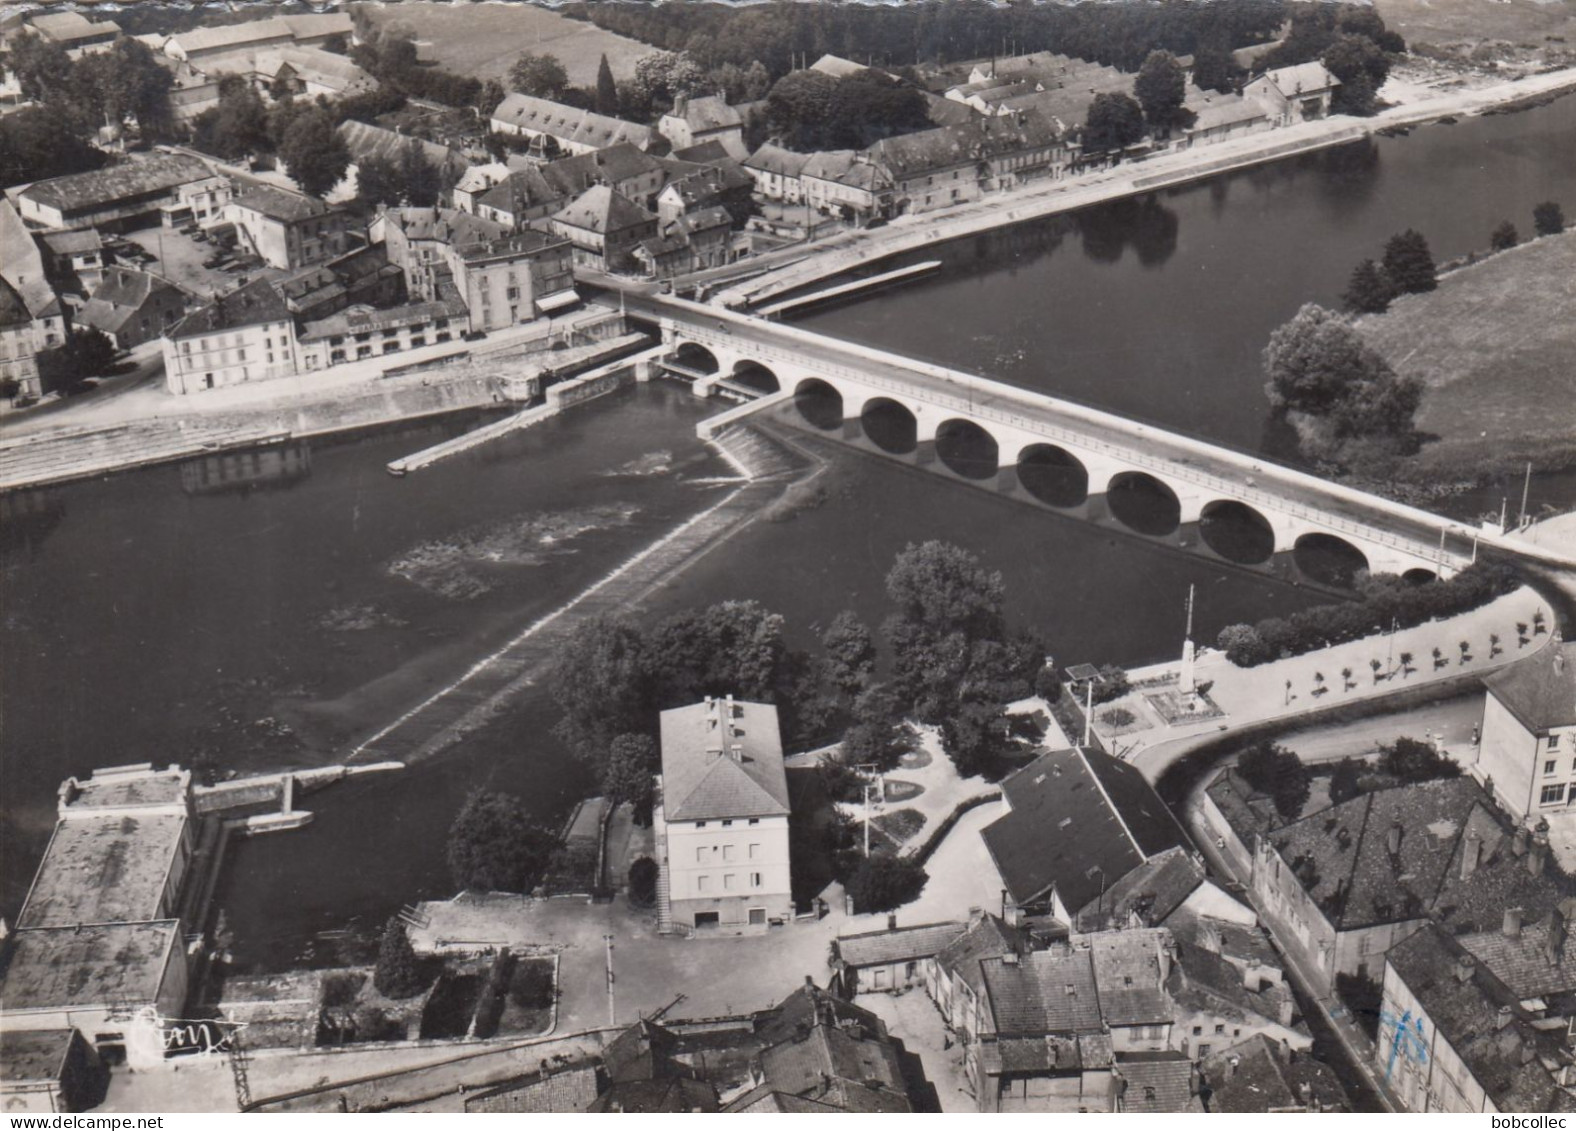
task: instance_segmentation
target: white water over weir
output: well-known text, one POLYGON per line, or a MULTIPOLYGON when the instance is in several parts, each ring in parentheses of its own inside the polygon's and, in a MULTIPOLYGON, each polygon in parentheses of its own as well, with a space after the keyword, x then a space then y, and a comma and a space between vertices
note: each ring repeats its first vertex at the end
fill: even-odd
POLYGON ((503 710, 519 693, 545 675, 568 634, 586 620, 607 613, 627 613, 663 584, 725 539, 760 516, 767 501, 806 469, 797 452, 755 430, 734 426, 711 440, 747 479, 720 499, 617 567, 562 606, 533 622, 498 650, 478 661, 456 680, 422 701, 346 753, 346 763, 366 757, 410 763, 431 757, 482 726, 503 710))

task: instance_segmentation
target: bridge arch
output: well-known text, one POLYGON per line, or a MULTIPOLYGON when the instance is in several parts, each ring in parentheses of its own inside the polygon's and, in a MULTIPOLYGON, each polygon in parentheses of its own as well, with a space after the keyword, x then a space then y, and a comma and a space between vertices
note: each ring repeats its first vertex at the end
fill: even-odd
POLYGON ((768 394, 777 392, 781 387, 781 383, 776 373, 765 365, 750 359, 741 359, 734 364, 731 376, 733 381, 768 394))
POLYGON ((1017 472, 1020 485, 1035 499, 1050 506, 1062 508, 1076 507, 1086 501, 1089 491, 1089 472, 1083 461, 1066 449, 1047 443, 1034 443, 1023 448, 1018 455, 1017 472))
POLYGON ((890 454, 910 454, 916 450, 918 437, 918 422, 913 412, 905 405, 886 397, 872 397, 863 404, 859 418, 863 433, 876 447, 890 454))
POLYGON ((1423 585, 1438 580, 1438 574, 1435 570, 1423 567, 1415 567, 1402 572, 1402 579, 1414 585, 1423 585))
POLYGON ((843 425, 845 410, 844 399, 841 393, 829 383, 818 378, 805 378, 796 385, 794 395, 794 405, 800 416, 815 428, 825 431, 838 430, 843 425))
POLYGON ((1321 532, 1303 534, 1296 540, 1293 550, 1295 564, 1302 573, 1318 582, 1343 588, 1352 588, 1358 571, 1370 569, 1370 563, 1363 551, 1344 538, 1321 532))
POLYGON ((1164 537, 1178 530, 1181 523, 1181 503, 1175 491, 1160 479, 1142 471, 1123 471, 1114 475, 1106 487, 1106 501, 1111 514, 1120 522, 1134 532, 1154 537, 1164 537))
POLYGON ((1000 444, 991 433, 975 421, 954 417, 941 422, 936 430, 935 445, 937 456, 946 467, 964 478, 982 480, 994 477, 999 469, 1000 444))
POLYGON ((720 368, 719 359, 711 350, 701 344, 689 341, 681 341, 674 352, 673 360, 686 368, 709 374, 717 373, 720 368))
POLYGON ((1237 500, 1222 499, 1209 502, 1202 509, 1200 520, 1200 535, 1204 543, 1213 551, 1229 561, 1245 565, 1263 564, 1272 558, 1275 550, 1276 536, 1270 520, 1257 509, 1237 500))

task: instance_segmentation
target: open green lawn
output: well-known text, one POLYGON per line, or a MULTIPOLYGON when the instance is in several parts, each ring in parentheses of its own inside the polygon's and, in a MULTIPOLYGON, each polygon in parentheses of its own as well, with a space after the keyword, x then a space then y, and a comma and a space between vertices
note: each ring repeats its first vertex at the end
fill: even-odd
POLYGON ((1399 33, 1410 43, 1430 43, 1441 46, 1458 43, 1475 43, 1485 40, 1502 40, 1530 46, 1542 45, 1546 36, 1564 36, 1576 44, 1576 0, 1394 0, 1375 0, 1375 7, 1388 26, 1399 33))
POLYGON ((414 34, 421 58, 458 74, 483 78, 503 78, 519 55, 526 52, 549 53, 560 59, 573 85, 594 86, 601 54, 606 54, 615 78, 624 79, 632 76, 636 59, 657 50, 650 46, 594 27, 529 3, 494 2, 453 5, 419 2, 403 2, 363 7, 378 26, 393 24, 408 27, 414 34))
POLYGON ((1436 292, 1399 298, 1386 314, 1363 318, 1356 324, 1365 338, 1401 373, 1414 376, 1428 386, 1417 419, 1418 429, 1440 437, 1425 446, 1418 462, 1419 471, 1444 474, 1511 467, 1529 459, 1544 465, 1567 465, 1576 452, 1576 231, 1570 231, 1560 236, 1536 240, 1443 277, 1436 292))

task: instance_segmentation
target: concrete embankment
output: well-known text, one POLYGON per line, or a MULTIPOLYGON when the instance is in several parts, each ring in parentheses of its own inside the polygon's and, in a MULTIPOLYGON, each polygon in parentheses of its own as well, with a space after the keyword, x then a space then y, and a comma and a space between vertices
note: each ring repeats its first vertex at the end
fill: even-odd
POLYGON ((346 755, 346 762, 386 758, 408 763, 431 757, 484 725, 529 686, 544 677, 569 634, 580 624, 602 614, 626 615, 638 609, 651 594, 728 537, 755 521, 783 490, 816 474, 822 469, 804 451, 749 427, 735 426, 713 440, 747 479, 718 501, 624 563, 564 605, 526 627, 500 649, 478 661, 460 677, 355 746, 346 755))
POLYGON ((148 417, 98 426, 55 429, 0 442, 0 491, 69 481, 209 454, 527 401, 540 394, 538 375, 549 360, 554 371, 575 370, 627 352, 645 340, 641 335, 621 334, 566 350, 519 353, 504 349, 468 358, 462 367, 403 366, 382 377, 346 384, 331 380, 334 371, 325 371, 322 389, 313 384, 314 375, 271 382, 272 400, 220 408, 228 402, 216 400, 212 410, 171 402, 170 411, 185 409, 180 415, 148 417))
POLYGON ((752 305, 899 254, 1029 220, 1196 181, 1200 179, 1346 143, 1365 136, 1455 116, 1499 112, 1562 94, 1576 87, 1576 69, 1567 69, 1471 91, 1458 91, 1391 108, 1368 120, 1339 117, 1310 122, 1188 150, 1160 154, 1144 161, 1053 182, 1040 181, 956 207, 899 219, 884 229, 841 235, 794 263, 778 265, 746 282, 728 280, 712 300, 727 306, 752 305))

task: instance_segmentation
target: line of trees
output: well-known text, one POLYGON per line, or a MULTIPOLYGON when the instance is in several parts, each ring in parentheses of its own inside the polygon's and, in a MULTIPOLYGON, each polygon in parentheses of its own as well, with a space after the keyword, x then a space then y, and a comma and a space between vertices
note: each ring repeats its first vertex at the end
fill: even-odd
POLYGON ((1393 574, 1358 574, 1356 601, 1313 607, 1284 618, 1266 618, 1253 625, 1233 624, 1221 630, 1216 644, 1233 664, 1248 668, 1374 635, 1375 626, 1405 628, 1476 609, 1516 589, 1520 583, 1514 572, 1505 566, 1480 560, 1448 579, 1415 585, 1393 574))

